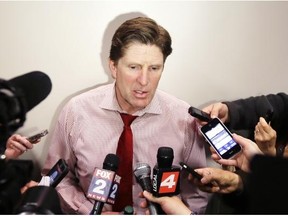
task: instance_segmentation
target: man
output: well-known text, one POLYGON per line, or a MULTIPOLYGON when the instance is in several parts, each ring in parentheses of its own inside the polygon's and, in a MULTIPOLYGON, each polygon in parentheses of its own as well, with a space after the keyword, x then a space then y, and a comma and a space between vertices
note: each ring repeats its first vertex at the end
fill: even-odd
MULTIPOLYGON (((170 34, 153 20, 144 16, 125 21, 116 31, 112 39, 109 60, 109 67, 115 82, 92 90, 75 97, 65 106, 61 113, 53 135, 47 159, 43 169, 44 174, 54 165, 59 158, 65 159, 69 165, 70 171, 57 187, 62 203, 64 213, 90 214, 94 201, 87 198, 86 195, 95 167, 101 168, 105 157, 109 153, 116 153, 118 140, 123 129, 123 124, 120 114, 125 113, 138 117, 131 124, 133 135, 133 165, 139 162, 148 162, 152 168, 156 163, 157 149, 162 146, 172 147, 174 151, 174 164, 178 164, 183 161, 194 167, 206 167, 206 162, 204 145, 205 143, 203 137, 199 135, 196 122, 188 113, 189 104, 163 92, 157 89, 158 83, 161 77, 166 59, 172 52, 170 34)), ((207 194, 201 191, 185 178, 181 179, 181 197, 194 212, 203 213, 207 202, 207 194)), ((143 214, 144 210, 139 206, 141 202, 139 195, 142 189, 133 178, 133 206, 137 214, 143 214)), ((112 206, 105 205, 102 212, 112 213, 112 206)), ((115 199, 124 199, 125 195, 115 199)))

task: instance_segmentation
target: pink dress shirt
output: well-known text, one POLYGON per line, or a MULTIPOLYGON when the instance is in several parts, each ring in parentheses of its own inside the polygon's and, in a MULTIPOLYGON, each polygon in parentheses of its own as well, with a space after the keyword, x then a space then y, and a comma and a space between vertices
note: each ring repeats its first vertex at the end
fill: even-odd
MULTIPOLYGON (((64 213, 73 214, 89 214, 93 207, 94 200, 89 200, 86 196, 92 176, 95 167, 102 168, 104 159, 108 153, 112 153, 116 154, 117 145, 119 137, 123 129, 123 124, 119 112, 123 112, 116 101, 114 83, 99 87, 76 96, 69 101, 61 112, 58 120, 53 132, 48 154, 42 173, 45 174, 56 162, 60 158, 65 159, 69 165, 70 171, 68 174, 56 188, 59 194, 61 201, 61 206, 64 213)), ((131 126, 133 133, 134 151, 133 162, 134 166, 138 162, 147 162, 153 168, 157 162, 156 154, 159 147, 166 146, 173 148, 174 152, 174 156, 173 165, 179 165, 179 161, 183 161, 195 168, 206 166, 205 147, 204 149, 205 142, 202 136, 199 134, 195 119, 188 112, 189 104, 170 95, 162 91, 157 90, 152 102, 144 109, 134 114, 138 116, 131 126)), ((187 175, 185 178, 181 178, 181 196, 184 201, 188 203, 190 209, 199 213, 203 213, 207 204, 208 198, 206 193, 202 192, 195 186, 187 180, 187 175)), ((145 214, 145 209, 138 206, 142 198, 139 198, 139 192, 143 191, 134 178, 133 193, 134 208, 138 214, 145 214)), ((105 205, 103 211, 111 210, 111 205, 105 205)))

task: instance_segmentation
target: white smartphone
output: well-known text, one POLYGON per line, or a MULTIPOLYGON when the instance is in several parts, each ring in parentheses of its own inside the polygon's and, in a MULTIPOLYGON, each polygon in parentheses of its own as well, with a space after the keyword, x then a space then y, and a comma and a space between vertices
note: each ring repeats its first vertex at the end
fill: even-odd
POLYGON ((240 153, 242 149, 240 145, 234 140, 231 133, 221 121, 219 118, 214 118, 205 125, 200 128, 200 131, 203 135, 207 141, 214 149, 219 156, 224 159, 229 159, 240 153))

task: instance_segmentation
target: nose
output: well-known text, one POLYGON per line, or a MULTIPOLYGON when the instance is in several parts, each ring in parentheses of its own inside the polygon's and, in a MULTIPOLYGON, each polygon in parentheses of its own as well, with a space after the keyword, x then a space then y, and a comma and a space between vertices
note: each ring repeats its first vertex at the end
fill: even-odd
POLYGON ((139 74, 137 81, 143 86, 144 86, 148 85, 149 81, 149 74, 147 69, 142 69, 140 73, 139 74))

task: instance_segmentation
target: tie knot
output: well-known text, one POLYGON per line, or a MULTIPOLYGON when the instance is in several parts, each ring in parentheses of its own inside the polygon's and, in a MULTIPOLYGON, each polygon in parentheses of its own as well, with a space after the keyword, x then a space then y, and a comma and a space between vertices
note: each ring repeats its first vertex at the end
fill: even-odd
POLYGON ((120 113, 122 120, 124 124, 124 126, 128 126, 128 128, 137 116, 133 116, 129 114, 124 113, 120 113))

